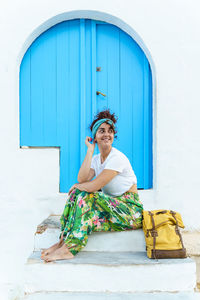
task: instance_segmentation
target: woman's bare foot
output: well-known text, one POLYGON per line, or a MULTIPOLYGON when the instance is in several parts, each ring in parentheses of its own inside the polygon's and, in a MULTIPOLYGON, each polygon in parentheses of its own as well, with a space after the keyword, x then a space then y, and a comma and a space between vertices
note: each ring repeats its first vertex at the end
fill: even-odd
POLYGON ((60 248, 56 249, 55 251, 50 254, 46 255, 44 258, 45 262, 49 262, 57 260, 61 260, 70 259, 74 258, 74 256, 69 250, 66 245, 67 244, 63 244, 60 248))
POLYGON ((44 249, 41 253, 41 257, 43 260, 45 256, 50 254, 54 252, 54 251, 58 249, 63 245, 64 241, 62 238, 60 241, 49 248, 48 249, 44 249))

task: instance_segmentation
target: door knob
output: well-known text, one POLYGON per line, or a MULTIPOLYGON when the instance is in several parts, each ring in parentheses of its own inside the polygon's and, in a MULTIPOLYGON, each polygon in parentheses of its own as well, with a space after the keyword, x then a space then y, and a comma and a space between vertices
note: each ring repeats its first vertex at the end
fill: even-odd
POLYGON ((100 91, 96 91, 97 96, 98 95, 100 94, 105 97, 106 97, 106 94, 101 93, 100 91))

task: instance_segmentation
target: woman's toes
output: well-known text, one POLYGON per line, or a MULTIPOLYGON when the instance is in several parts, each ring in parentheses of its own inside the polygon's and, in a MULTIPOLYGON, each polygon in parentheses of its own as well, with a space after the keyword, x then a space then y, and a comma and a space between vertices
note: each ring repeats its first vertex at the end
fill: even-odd
POLYGON ((44 259, 45 262, 49 262, 49 259, 47 258, 44 259))
POLYGON ((47 253, 49 252, 45 251, 41 253, 41 257, 43 257, 49 254, 47 253))
POLYGON ((46 256, 42 258, 44 259, 43 260, 46 262, 48 262, 49 258, 50 257, 46 256))
POLYGON ((41 253, 43 254, 41 255, 47 255, 49 253, 49 249, 45 249, 44 250, 43 249, 41 253))
POLYGON ((40 256, 42 260, 43 259, 45 258, 45 255, 42 255, 40 256))

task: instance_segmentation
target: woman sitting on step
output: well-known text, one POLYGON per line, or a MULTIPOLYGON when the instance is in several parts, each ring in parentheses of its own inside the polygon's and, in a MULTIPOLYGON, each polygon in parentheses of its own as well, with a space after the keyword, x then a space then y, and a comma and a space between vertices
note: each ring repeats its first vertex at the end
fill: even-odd
POLYGON ((56 260, 69 259, 73 258, 78 252, 82 250, 87 243, 89 234, 99 231, 120 231, 136 229, 142 227, 142 214, 143 206, 139 199, 137 188, 137 180, 128 158, 123 153, 112 146, 116 130, 115 125, 116 121, 115 114, 111 114, 109 109, 97 114, 90 127, 94 141, 90 144, 91 138, 86 136, 85 143, 88 148, 87 153, 78 174, 78 182, 71 187, 69 191, 67 201, 62 215, 60 219, 61 225, 61 232, 59 242, 48 249, 42 251, 41 258, 48 262, 56 260), (100 153, 93 156, 95 147, 95 143, 97 143, 100 153), (94 180, 91 179, 96 176, 94 180))

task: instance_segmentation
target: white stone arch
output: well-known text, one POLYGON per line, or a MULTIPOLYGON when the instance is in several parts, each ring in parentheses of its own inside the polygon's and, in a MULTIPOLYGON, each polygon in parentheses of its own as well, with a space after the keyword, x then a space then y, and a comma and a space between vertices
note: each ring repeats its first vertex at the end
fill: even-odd
MULTIPOLYGON (((139 45, 144 52, 147 58, 151 68, 152 76, 152 119, 153 117, 152 123, 153 131, 152 135, 153 151, 153 190, 157 189, 157 167, 156 160, 157 154, 156 143, 157 137, 156 139, 157 118, 156 114, 157 110, 156 105, 156 78, 155 65, 151 54, 140 35, 128 24, 120 18, 110 14, 104 12, 93 10, 74 10, 72 11, 64 12, 60 14, 54 16, 42 23, 30 33, 22 46, 20 50, 17 59, 17 63, 18 73, 19 75, 21 62, 23 57, 27 50, 37 37, 50 28, 55 25, 61 22, 70 20, 83 18, 86 19, 91 19, 106 22, 110 24, 114 25, 118 27, 132 37, 135 42, 139 45)), ((18 78, 18 88, 19 86, 19 76, 18 78)), ((19 104, 19 98, 18 101, 19 104)))

